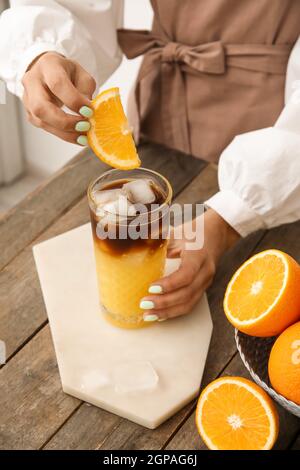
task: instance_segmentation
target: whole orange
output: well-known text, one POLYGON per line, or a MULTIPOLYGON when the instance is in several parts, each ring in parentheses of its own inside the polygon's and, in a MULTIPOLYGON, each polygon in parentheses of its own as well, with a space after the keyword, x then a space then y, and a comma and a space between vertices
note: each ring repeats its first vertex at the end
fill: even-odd
POLYGON ((285 330, 276 340, 271 351, 268 368, 270 381, 274 389, 280 394, 299 405, 300 405, 300 323, 299 321, 285 330))

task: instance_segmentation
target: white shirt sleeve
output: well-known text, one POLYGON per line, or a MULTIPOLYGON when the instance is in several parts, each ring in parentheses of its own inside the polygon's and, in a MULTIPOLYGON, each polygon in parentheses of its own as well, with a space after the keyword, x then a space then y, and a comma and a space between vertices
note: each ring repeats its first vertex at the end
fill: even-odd
POLYGON ((6 83, 9 91, 21 97, 23 93, 22 78, 29 64, 40 54, 47 51, 56 51, 71 59, 76 60, 96 79, 98 87, 110 76, 120 63, 122 56, 117 41, 116 29, 122 26, 123 18, 123 0, 99 0, 95 1, 69 0, 56 1, 52 0, 12 0, 10 8, 4 11, 0 17, 0 76, 6 83))
POLYGON ((291 54, 288 66, 286 85, 286 99, 287 103, 274 127, 247 133, 237 136, 229 146, 225 149, 220 158, 218 174, 220 191, 207 201, 206 205, 212 208, 242 236, 246 236, 252 232, 262 228, 270 228, 283 224, 293 222, 300 219, 300 37, 291 54))

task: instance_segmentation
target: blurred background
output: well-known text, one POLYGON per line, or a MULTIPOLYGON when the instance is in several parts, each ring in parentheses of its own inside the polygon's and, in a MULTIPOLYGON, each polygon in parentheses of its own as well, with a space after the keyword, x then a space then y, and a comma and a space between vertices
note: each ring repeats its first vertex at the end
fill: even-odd
MULTIPOLYGON (((4 83, 0 81, 0 216, 15 205, 65 164, 81 150, 79 146, 66 143, 51 135, 34 127, 27 122, 21 101, 7 92, 4 83)), ((108 88, 114 86, 119 86, 125 109, 129 92, 133 85, 141 59, 139 58, 129 61, 124 57, 121 65, 101 88, 108 88)), ((149 0, 125 0, 125 27, 140 29, 149 29, 152 21, 152 11, 149 0)), ((7 0, 0 0, 0 13, 10 5, 7 0)))

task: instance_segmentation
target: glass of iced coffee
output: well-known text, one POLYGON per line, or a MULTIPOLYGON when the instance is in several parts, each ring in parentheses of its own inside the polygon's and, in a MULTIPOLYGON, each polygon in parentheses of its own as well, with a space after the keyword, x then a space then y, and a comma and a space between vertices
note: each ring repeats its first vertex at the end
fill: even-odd
POLYGON ((110 170, 91 183, 88 189, 88 196, 91 218, 100 301, 104 313, 108 321, 119 327, 126 328, 139 328, 150 324, 143 321, 143 312, 139 306, 141 299, 147 295, 149 286, 163 275, 166 257, 167 243, 169 227, 169 208, 172 196, 172 189, 169 182, 162 176, 154 171, 139 168, 132 170, 110 170))

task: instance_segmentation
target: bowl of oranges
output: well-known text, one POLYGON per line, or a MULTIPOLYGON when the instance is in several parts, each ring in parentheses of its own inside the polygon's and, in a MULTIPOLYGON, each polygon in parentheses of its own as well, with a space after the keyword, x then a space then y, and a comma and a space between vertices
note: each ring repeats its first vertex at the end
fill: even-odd
POLYGON ((222 376, 207 385, 199 397, 195 415, 196 426, 201 437, 209 449, 216 450, 271 450, 276 442, 279 430, 279 416, 272 398, 294 415, 300 417, 300 266, 294 259, 284 252, 272 249, 261 252, 248 259, 235 273, 227 287, 224 299, 224 311, 229 321, 235 328, 236 344, 242 360, 252 377, 253 381, 240 377, 222 376))
POLYGON ((248 336, 235 329, 235 337, 238 350, 242 360, 254 381, 260 386, 278 403, 290 412, 300 418, 300 322, 297 322, 282 333, 277 339, 273 337, 269 338, 261 338, 248 336))
POLYGON ((300 267, 296 260, 285 253, 278 250, 267 250, 251 257, 236 271, 228 285, 224 299, 224 310, 228 319, 235 328, 235 336, 237 347, 243 362, 255 382, 261 387, 278 403, 294 415, 300 417, 300 267))

